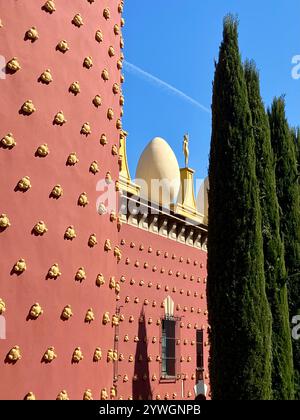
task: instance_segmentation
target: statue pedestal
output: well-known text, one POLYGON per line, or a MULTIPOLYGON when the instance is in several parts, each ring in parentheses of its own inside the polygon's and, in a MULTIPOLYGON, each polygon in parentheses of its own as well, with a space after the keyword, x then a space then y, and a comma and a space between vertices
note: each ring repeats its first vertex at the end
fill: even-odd
POLYGON ((178 196, 176 205, 172 205, 172 209, 174 212, 199 224, 204 224, 204 216, 197 211, 195 198, 194 191, 194 179, 193 179, 195 171, 192 169, 187 167, 180 169, 180 190, 178 196))

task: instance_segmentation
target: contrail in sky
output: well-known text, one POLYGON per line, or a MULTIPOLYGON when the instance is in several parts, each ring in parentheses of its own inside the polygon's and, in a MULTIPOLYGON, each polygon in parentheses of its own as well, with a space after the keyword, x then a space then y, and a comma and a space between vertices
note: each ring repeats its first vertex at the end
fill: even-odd
POLYGON ((124 60, 124 68, 133 73, 139 75, 143 77, 147 80, 165 89, 195 106, 206 112, 210 114, 212 111, 194 99, 175 87, 166 82, 147 72, 135 65, 124 60))

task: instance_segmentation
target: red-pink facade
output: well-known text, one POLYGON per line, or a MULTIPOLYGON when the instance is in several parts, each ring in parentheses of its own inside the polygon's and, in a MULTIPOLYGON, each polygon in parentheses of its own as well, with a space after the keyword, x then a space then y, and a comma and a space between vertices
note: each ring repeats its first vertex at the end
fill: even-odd
POLYGON ((122 100, 115 84, 121 85, 121 35, 117 29, 121 27, 122 2, 118 0, 75 0, 68 2, 54 1, 56 10, 51 12, 44 9, 45 0, 13 1, 0 0, 0 52, 6 63, 15 57, 21 67, 15 71, 5 70, 5 78, 0 78, 0 140, 11 132, 17 144, 11 147, 0 146, 0 213, 8 216, 11 225, 0 229, 0 297, 5 303, 6 339, 0 339, 0 399, 24 399, 30 391, 39 399, 54 399, 65 389, 70 399, 82 399, 85 390, 90 389, 94 399, 98 399, 105 388, 110 399, 110 390, 114 385, 118 395, 111 398, 163 398, 167 395, 181 399, 194 398, 195 350, 195 327, 204 329, 204 367, 207 384, 207 320, 205 286, 206 272, 206 252, 124 224, 119 232, 117 220, 111 221, 110 213, 99 215, 96 205, 100 193, 96 190, 97 182, 110 174, 113 181, 118 179, 119 165, 113 146, 119 144, 121 109, 122 100), (155 322, 165 314, 161 304, 169 294, 179 309, 174 314, 184 323, 180 331, 180 351, 184 359, 180 364, 180 379, 171 383, 160 382, 160 362, 155 359, 160 353, 160 328, 155 322), (116 328, 102 323, 103 314, 109 311, 110 319, 120 305, 120 313, 125 316, 118 328, 118 352, 125 356, 117 363, 107 362, 107 352, 115 347, 116 328), (54 347, 57 358, 46 364, 42 357, 49 347, 54 347), (9 353, 14 346, 19 346, 22 358, 11 364, 9 353), (29 318, 29 311, 36 302, 44 312, 36 319, 29 318), (25 192, 17 188, 18 181, 29 176, 31 186, 25 192), (36 111, 26 115, 20 108, 30 99, 36 111), (40 220, 45 223, 47 230, 43 235, 36 234, 33 229, 40 220), (72 354, 79 346, 84 357, 79 363, 72 362, 72 354), (63 308, 71 305, 73 316, 68 320, 61 320, 63 308), (51 278, 46 274, 55 263, 61 273, 57 278, 51 278), (13 267, 20 259, 26 262, 26 270, 18 274, 13 267), (58 199, 51 196, 51 190, 59 184, 64 192, 58 199), (50 152, 44 158, 36 153, 39 146, 46 144, 50 152), (29 40, 25 35, 33 26, 38 34, 37 40, 29 40), (47 83, 41 81, 40 75, 49 69, 53 79, 47 83), (65 238, 66 229, 71 226, 77 232, 73 240, 65 238), (102 349, 102 359, 96 363, 92 357, 97 346, 102 349), (111 276, 120 284, 120 293, 109 287, 111 276), (96 319, 89 323, 85 321, 86 312, 92 308, 96 319), (62 125, 54 123, 55 116, 61 112, 66 120, 62 125), (134 340, 135 335, 148 338, 147 347, 134 340), (73 82, 79 82, 80 92, 75 94, 69 90, 73 82), (95 278, 102 273, 106 284, 97 287, 95 278), (68 50, 62 53, 57 46, 62 40, 67 42, 68 50), (100 171, 93 175, 89 166, 96 160, 100 171), (119 263, 114 253, 115 246, 120 246, 122 257, 119 263), (96 234, 97 244, 89 247, 88 241, 91 234, 96 234), (67 164, 68 156, 75 153, 79 162, 67 164), (78 269, 85 272, 85 278, 80 281, 75 279, 78 269), (82 126, 88 122, 91 134, 82 134, 82 126), (83 66, 85 57, 92 57, 92 67, 83 66), (80 205, 79 197, 85 192, 88 204, 80 205), (101 98, 101 105, 97 107, 92 101, 98 94, 101 98), (77 26, 72 18, 80 14, 82 25, 77 26), (138 321, 142 311, 146 316, 144 326, 138 321), (112 250, 105 250, 105 241, 109 239, 112 250), (105 133, 107 144, 100 144, 100 138, 105 133), (107 70, 108 80, 103 80, 102 71, 107 70), (96 39, 100 29, 104 40, 96 39), (131 354, 135 357, 133 362, 127 361, 131 354), (127 333, 130 340, 123 341, 127 333), (153 360, 145 362, 149 355, 153 360), (130 302, 124 303, 128 295, 130 302))
POLYGON ((120 272, 124 276, 121 288, 121 298, 117 305, 122 306, 121 312, 126 316, 119 329, 119 350, 124 353, 124 361, 118 363, 119 385, 119 392, 125 396, 129 396, 132 389, 134 399, 146 399, 150 396, 154 399, 195 399, 194 389, 196 370, 196 330, 204 329, 204 369, 203 376, 206 384, 209 385, 208 374, 208 346, 206 292, 206 253, 156 234, 144 231, 129 225, 124 225, 121 231, 120 242, 124 257, 119 265, 120 272), (156 323, 165 317, 165 310, 161 305, 169 295, 174 302, 174 316, 179 324, 178 332, 179 348, 177 354, 179 358, 177 365, 177 378, 168 380, 161 379, 161 361, 157 360, 157 356, 161 356, 161 326, 156 323), (134 355, 134 363, 128 363, 129 355, 134 355), (131 379, 128 383, 123 381, 127 376, 131 379), (123 341, 127 333, 129 342, 123 341), (133 341, 137 335, 139 342, 133 341), (131 315, 135 321, 130 322, 131 315), (145 320, 140 320, 141 314, 145 320))

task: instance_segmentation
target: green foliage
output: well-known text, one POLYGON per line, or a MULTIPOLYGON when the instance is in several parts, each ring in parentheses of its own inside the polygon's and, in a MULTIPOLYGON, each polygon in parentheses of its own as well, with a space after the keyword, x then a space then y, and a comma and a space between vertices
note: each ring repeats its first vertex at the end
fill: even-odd
POLYGON ((289 316, 284 255, 284 249, 280 234, 280 224, 279 207, 276 192, 276 186, 274 156, 271 144, 269 121, 261 97, 259 75, 253 63, 247 62, 245 66, 245 75, 248 91, 249 104, 251 109, 256 155, 256 172, 259 185, 262 217, 262 224, 264 259, 264 265, 267 295, 272 315, 272 385, 273 399, 280 400, 292 400, 294 395, 292 343, 289 322, 289 316))
MULTIPOLYGON (((290 316, 292 317, 300 313, 300 206, 299 185, 295 142, 287 121, 285 113, 285 102, 283 98, 275 98, 271 108, 268 112, 271 132, 271 140, 275 158, 276 187, 278 200, 280 208, 280 230, 285 249, 285 261, 288 277, 288 287, 290 316)), ((300 342, 293 339, 293 352, 295 375, 295 384, 296 398, 300 400, 300 342)))
POLYGON ((209 173, 210 188, 209 193, 208 267, 208 282, 207 287, 209 318, 211 328, 210 379, 213 399, 238 400, 271 399, 271 316, 265 288, 262 233, 258 183, 256 177, 255 144, 253 134, 251 112, 249 107, 246 83, 238 45, 238 24, 235 18, 228 16, 224 22, 223 40, 215 73, 212 110, 213 118, 209 173))

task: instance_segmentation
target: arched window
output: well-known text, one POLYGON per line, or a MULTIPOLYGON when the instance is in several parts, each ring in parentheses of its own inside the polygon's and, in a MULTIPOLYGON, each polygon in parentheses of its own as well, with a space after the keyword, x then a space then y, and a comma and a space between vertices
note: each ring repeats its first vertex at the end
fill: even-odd
POLYGON ((165 316, 161 319, 161 379, 175 379, 179 372, 178 373, 179 357, 180 359, 179 350, 180 348, 178 344, 179 336, 179 332, 178 323, 179 319, 174 317, 174 302, 169 295, 164 301, 165 316))

